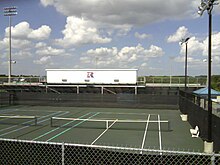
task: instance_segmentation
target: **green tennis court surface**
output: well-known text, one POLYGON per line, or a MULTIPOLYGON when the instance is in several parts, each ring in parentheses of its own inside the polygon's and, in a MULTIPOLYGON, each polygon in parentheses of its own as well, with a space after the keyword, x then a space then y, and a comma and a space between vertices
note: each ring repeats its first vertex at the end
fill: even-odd
POLYGON ((60 107, 38 106, 12 106, 14 107, 0 108, 0 138, 4 138, 28 140, 39 141, 90 144, 94 145, 96 144, 116 146, 128 146, 140 148, 169 149, 175 149, 195 151, 203 151, 203 141, 199 138, 192 138, 189 129, 191 128, 188 122, 183 122, 180 117, 180 112, 177 110, 164 110, 142 109, 101 108, 75 107, 60 107))

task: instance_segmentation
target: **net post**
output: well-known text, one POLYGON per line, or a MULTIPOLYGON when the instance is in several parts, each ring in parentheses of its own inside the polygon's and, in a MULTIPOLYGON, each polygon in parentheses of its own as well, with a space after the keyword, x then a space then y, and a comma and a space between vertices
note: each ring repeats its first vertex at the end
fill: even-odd
POLYGON ((108 120, 106 120, 106 129, 108 129, 108 120))
POLYGON ((37 116, 35 116, 34 121, 35 119, 34 123, 35 121, 35 126, 37 126, 37 116))
POLYGON ((168 121, 168 131, 171 131, 170 121, 168 121))
POLYGON ((51 127, 53 127, 52 118, 54 117, 51 117, 50 123, 51 127))

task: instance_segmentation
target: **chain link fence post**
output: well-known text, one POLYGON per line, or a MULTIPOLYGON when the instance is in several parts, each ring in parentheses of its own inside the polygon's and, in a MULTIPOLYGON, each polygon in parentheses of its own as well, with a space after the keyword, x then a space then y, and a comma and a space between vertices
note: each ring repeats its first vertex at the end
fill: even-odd
POLYGON ((65 145, 63 141, 62 146, 62 165, 66 164, 65 163, 64 161, 65 157, 64 159, 65 154, 64 156, 65 152, 65 145))

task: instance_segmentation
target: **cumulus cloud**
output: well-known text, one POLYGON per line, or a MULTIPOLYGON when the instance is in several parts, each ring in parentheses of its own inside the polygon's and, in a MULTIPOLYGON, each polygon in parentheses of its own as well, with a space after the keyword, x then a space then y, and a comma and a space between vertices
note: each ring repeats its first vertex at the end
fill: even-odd
POLYGON ((99 30, 94 22, 87 20, 83 18, 79 18, 72 16, 71 17, 67 17, 65 28, 62 32, 64 36, 63 38, 59 39, 56 40, 57 44, 66 47, 73 45, 91 44, 102 43, 107 43, 111 42, 111 38, 104 37, 99 34, 99 30))
MULTIPOLYGON (((219 41, 220 36, 220 32, 212 34, 212 55, 215 56, 220 56, 220 39, 219 41)), ((203 53, 203 55, 207 55, 208 53, 208 36, 203 42, 204 46, 203 53)))
MULTIPOLYGON (((12 48, 21 49, 28 49, 32 47, 32 42, 28 40, 24 39, 23 40, 21 39, 13 39, 12 42, 12 48)), ((8 40, 7 38, 6 40, 8 40)))
MULTIPOLYGON (((32 42, 28 40, 24 39, 13 39, 12 42, 11 46, 13 47, 11 48, 20 49, 28 49, 32 47, 32 42)), ((8 49, 9 38, 5 38, 1 41, 0 42, 0 50, 4 50, 8 49)))
POLYGON ((48 64, 46 65, 51 64, 52 64, 51 60, 51 56, 45 56, 43 57, 42 57, 38 60, 34 60, 34 63, 37 64, 41 65, 48 64))
POLYGON ((65 50, 63 49, 52 48, 51 46, 46 46, 48 47, 42 47, 42 48, 37 50, 36 53, 37 55, 46 56, 50 56, 53 55, 51 56, 63 55, 65 52, 65 50))
POLYGON ((33 56, 31 52, 29 51, 24 50, 20 50, 14 53, 13 54, 13 58, 16 59, 25 59, 29 58, 33 56))
POLYGON ((51 32, 51 28, 49 26, 43 25, 41 27, 35 30, 32 30, 30 34, 29 33, 28 38, 34 39, 37 40, 44 40, 48 38, 49 38, 51 32))
POLYGON ((35 46, 35 48, 42 48, 47 46, 47 44, 43 42, 38 42, 35 46))
POLYGON ((195 9, 196 9, 200 2, 195 3, 195 1, 187 0, 174 0, 176 1, 170 0, 165 1, 163 0, 140 0, 136 1, 132 0, 125 0, 121 1, 115 0, 73 0, 41 0, 42 6, 55 6, 56 10, 63 14, 63 15, 70 16, 74 15, 78 17, 85 17, 93 21, 116 25, 120 24, 139 25, 148 24, 153 22, 157 22, 161 20, 174 18, 177 19, 181 19, 187 16, 191 16, 195 13, 195 9))
MULTIPOLYGON (((25 22, 22 22, 18 24, 13 27, 13 26, 11 27, 11 31, 13 38, 17 38, 22 39, 27 38, 28 35, 31 31, 29 23, 25 22)), ((9 27, 5 29, 5 35, 8 36, 9 32, 9 27)))
MULTIPOLYGON (((44 40, 48 38, 49 38, 51 32, 51 28, 50 27, 46 25, 42 25, 40 28, 36 29, 34 29, 30 28, 30 24, 27 22, 22 22, 14 26, 11 27, 12 37, 16 39, 26 39, 40 40, 44 40)), ((9 31, 9 28, 6 28, 5 30, 5 34, 8 38, 9 31)))
POLYGON ((172 35, 169 36, 167 40, 167 42, 178 42, 182 39, 186 37, 188 34, 188 29, 184 26, 182 26, 178 28, 176 32, 172 35))
MULTIPOLYGON (((204 40, 200 40, 194 36, 190 38, 188 42, 188 55, 191 56, 199 56, 203 58, 202 56, 207 56, 208 54, 208 38, 207 36, 204 40)), ((220 32, 212 34, 212 56, 220 56, 220 42, 219 40, 220 36, 220 32)), ((181 54, 185 54, 185 45, 182 45, 180 51, 181 54)))
POLYGON ((153 45, 150 46, 149 49, 144 48, 141 44, 136 45, 138 46, 128 47, 124 47, 120 49, 115 48, 117 47, 107 48, 103 47, 95 49, 91 49, 86 52, 85 56, 81 57, 80 60, 83 63, 89 63, 95 65, 95 64, 104 67, 110 67, 122 65, 124 65, 119 67, 124 67, 130 65, 130 67, 135 63, 140 63, 140 65, 141 65, 150 58, 157 57, 161 57, 164 53, 162 49, 160 47, 153 45))
MULTIPOLYGON (((202 53, 201 53, 205 48, 206 47, 203 41, 200 41, 194 36, 192 37, 188 40, 188 46, 187 44, 188 49, 187 49, 189 57, 190 56, 202 55, 202 53)), ((181 50, 180 48, 180 53, 183 54, 185 54, 185 50, 186 48, 184 43, 181 47, 180 45, 181 50)))
MULTIPOLYGON (((207 58, 208 54, 208 35, 207 37, 203 39, 199 39, 194 36, 190 38, 187 45, 188 47, 187 52, 188 50, 188 62, 191 62, 191 64, 196 66, 200 65, 204 63, 203 60, 207 58)), ((212 53, 213 65, 216 64, 220 64, 220 42, 219 40, 220 36, 220 32, 212 34, 212 53)), ((180 47, 180 54, 183 56, 176 57, 174 60, 177 62, 184 62, 185 60, 185 44, 180 47)))
POLYGON ((134 61, 140 58, 145 59, 149 58, 150 57, 158 57, 163 55, 164 53, 162 49, 162 48, 159 47, 154 45, 151 45, 149 49, 145 49, 141 44, 139 44, 135 47, 126 47, 122 48, 118 54, 117 59, 122 60, 126 60, 130 62, 134 61))
POLYGON ((41 0, 41 2, 43 5, 43 6, 47 7, 45 6, 52 5, 54 2, 54 0, 41 0))
POLYGON ((92 63, 93 65, 97 65, 105 67, 111 65, 113 65, 115 62, 116 57, 118 54, 118 49, 116 47, 108 48, 100 47, 102 48, 91 49, 86 52, 86 56, 80 58, 80 61, 83 63, 92 63))
POLYGON ((3 50, 7 47, 8 43, 8 39, 4 38, 6 39, 0 40, 0 50, 3 50))
POLYGON ((113 56, 111 55, 116 56, 118 52, 118 50, 116 47, 108 48, 100 47, 102 48, 92 49, 88 50, 87 53, 89 56, 113 56))
POLYGON ((143 33, 144 34, 137 33, 139 32, 135 32, 135 37, 139 39, 144 39, 152 37, 151 36, 151 35, 143 33))
POLYGON ((162 48, 159 47, 154 45, 151 45, 149 51, 148 49, 146 53, 148 54, 148 57, 158 57, 163 55, 164 54, 164 50, 163 52, 162 48))

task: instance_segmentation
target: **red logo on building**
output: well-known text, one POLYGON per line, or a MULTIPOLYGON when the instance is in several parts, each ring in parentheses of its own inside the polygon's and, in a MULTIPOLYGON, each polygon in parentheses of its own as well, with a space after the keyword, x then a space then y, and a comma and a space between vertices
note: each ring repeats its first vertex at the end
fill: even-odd
POLYGON ((87 72, 87 78, 94 78, 94 73, 92 72, 87 72))

